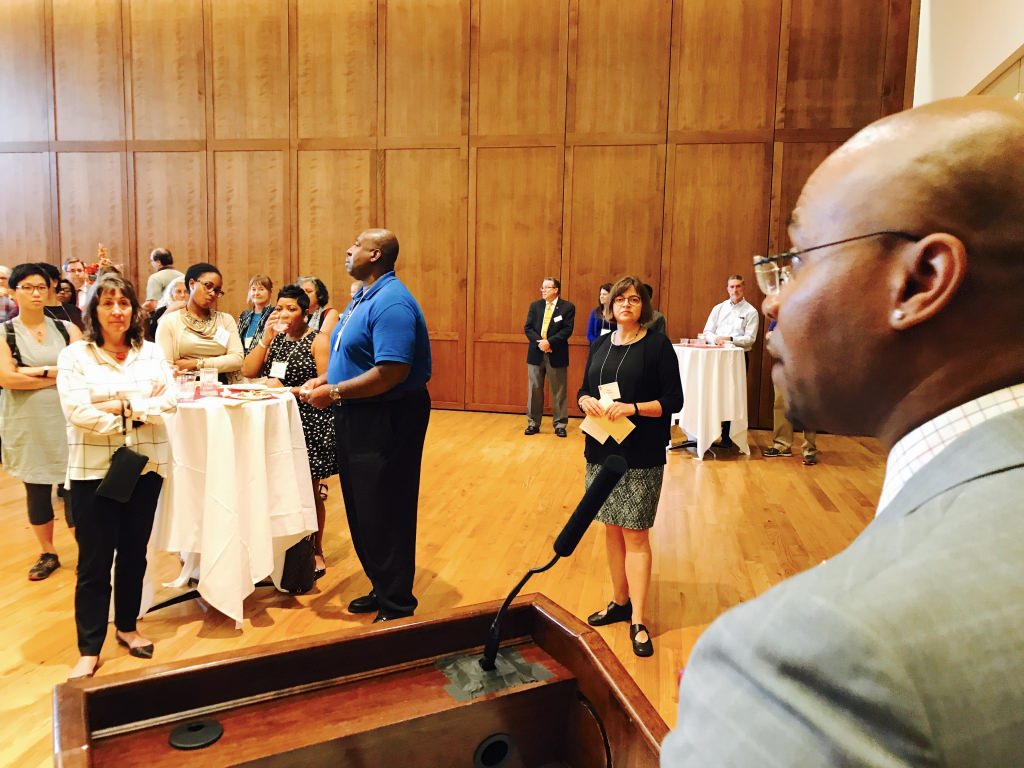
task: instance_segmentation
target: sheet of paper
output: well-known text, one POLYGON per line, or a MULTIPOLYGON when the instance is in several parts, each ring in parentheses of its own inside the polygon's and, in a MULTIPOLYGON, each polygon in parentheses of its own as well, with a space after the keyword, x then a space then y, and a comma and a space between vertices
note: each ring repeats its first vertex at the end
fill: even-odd
MULTIPOLYGON (((581 430, 593 437, 602 444, 610 437, 620 445, 636 426, 627 418, 622 418, 612 421, 603 416, 599 417, 593 417, 588 415, 581 425, 581 430)), ((614 401, 604 395, 599 401, 602 407, 607 409, 614 401)))

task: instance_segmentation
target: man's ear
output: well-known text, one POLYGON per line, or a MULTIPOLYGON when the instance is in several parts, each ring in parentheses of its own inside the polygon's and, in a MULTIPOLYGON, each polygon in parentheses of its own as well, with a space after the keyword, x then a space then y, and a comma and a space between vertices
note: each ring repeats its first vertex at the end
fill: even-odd
POLYGON ((956 236, 946 233, 934 233, 915 243, 901 254, 898 261, 899 277, 898 290, 889 321, 894 330, 903 330, 927 321, 933 318, 948 306, 959 289, 966 275, 968 255, 964 243, 956 236))

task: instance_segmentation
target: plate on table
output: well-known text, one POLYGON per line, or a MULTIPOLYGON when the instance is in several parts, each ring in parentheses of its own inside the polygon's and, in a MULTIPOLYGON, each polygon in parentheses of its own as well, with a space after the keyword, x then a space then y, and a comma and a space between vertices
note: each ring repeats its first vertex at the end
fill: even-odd
POLYGON ((259 401, 271 399, 275 399, 276 395, 265 387, 258 390, 247 390, 235 391, 233 387, 225 396, 226 398, 245 401, 259 401))
POLYGON ((262 383, 240 383, 236 384, 226 385, 226 389, 232 392, 263 391, 268 389, 267 385, 262 383))

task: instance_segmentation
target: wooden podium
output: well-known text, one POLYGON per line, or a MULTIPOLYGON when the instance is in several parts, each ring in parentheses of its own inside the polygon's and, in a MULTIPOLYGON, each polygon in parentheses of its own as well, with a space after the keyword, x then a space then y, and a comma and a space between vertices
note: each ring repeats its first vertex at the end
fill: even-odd
POLYGON ((446 659, 473 669, 500 601, 271 645, 237 654, 226 654, 57 685, 54 692, 54 751, 57 766, 228 766, 365 766, 510 768, 616 766, 656 768, 667 727, 596 631, 542 595, 532 594, 515 600, 503 623, 502 655, 510 652, 545 678, 468 698, 442 670, 446 659), (223 735, 209 747, 186 751, 169 746, 169 735, 176 727, 209 717, 223 725, 223 735))

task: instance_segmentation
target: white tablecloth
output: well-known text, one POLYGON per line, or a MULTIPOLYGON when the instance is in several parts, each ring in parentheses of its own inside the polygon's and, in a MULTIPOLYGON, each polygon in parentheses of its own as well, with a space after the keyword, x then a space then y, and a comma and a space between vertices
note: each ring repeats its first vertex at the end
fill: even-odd
POLYGON ((298 407, 293 398, 284 396, 270 400, 228 405, 223 398, 211 398, 179 403, 178 412, 168 421, 173 457, 173 470, 164 487, 161 513, 157 522, 156 543, 159 549, 182 553, 186 563, 177 585, 183 584, 189 576, 197 576, 199 593, 212 607, 241 623, 244 598, 254 591, 254 584, 269 575, 279 587, 286 548, 318 529, 311 480, 298 407))
POLYGON ((743 349, 732 347, 705 348, 693 346, 673 345, 678 360, 684 396, 684 408, 673 416, 673 421, 679 421, 685 432, 697 442, 697 458, 701 459, 721 433, 723 421, 731 421, 731 439, 743 454, 750 454, 747 438, 748 422, 745 355, 743 349))

